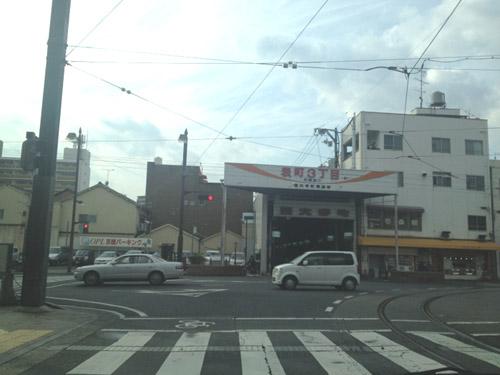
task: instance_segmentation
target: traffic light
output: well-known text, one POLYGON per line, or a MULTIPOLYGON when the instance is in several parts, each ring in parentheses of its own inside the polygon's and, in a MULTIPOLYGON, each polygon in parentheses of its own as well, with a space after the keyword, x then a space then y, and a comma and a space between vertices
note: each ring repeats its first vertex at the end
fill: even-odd
POLYGON ((82 226, 82 233, 87 234, 89 233, 89 223, 83 223, 82 226))
POLYGON ((37 167, 38 149, 38 139, 34 132, 26 132, 26 140, 22 144, 21 157, 20 161, 21 167, 24 171, 31 171, 35 170, 38 166, 37 167))
POLYGON ((215 199, 214 195, 210 194, 200 194, 199 193, 198 198, 200 205, 203 205, 207 203, 207 202, 211 202, 215 200, 215 199))

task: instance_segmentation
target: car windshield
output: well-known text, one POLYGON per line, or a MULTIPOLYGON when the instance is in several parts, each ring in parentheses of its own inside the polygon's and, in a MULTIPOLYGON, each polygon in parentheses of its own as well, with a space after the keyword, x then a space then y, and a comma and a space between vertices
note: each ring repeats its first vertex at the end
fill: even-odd
POLYGON ((99 257, 116 257, 116 253, 113 251, 106 251, 102 253, 99 257))
POLYGON ((79 256, 83 256, 88 255, 88 250, 77 250, 76 254, 74 255, 79 256))
POLYGON ((61 252, 62 250, 59 248, 50 248, 49 253, 52 254, 57 254, 61 252))
POLYGON ((303 255, 302 253, 301 255, 289 261, 288 263, 297 264, 298 264, 301 259, 302 259, 303 255))

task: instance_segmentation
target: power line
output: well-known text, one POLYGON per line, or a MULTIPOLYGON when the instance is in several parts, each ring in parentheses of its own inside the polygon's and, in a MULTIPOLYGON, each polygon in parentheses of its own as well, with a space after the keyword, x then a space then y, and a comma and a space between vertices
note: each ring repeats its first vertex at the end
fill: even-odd
POLYGON ((432 44, 437 37, 443 29, 456 10, 462 2, 464 0, 458 0, 458 1, 448 16, 444 21, 443 23, 434 36, 423 51, 420 56, 416 61, 413 66, 410 70, 411 73, 425 54, 432 44))
MULTIPOLYGON (((224 130, 230 125, 243 109, 257 91, 263 84, 274 70, 277 65, 272 65, 271 69, 267 73, 259 83, 245 100, 235 113, 221 130, 218 135, 223 134, 224 130)), ((278 59, 277 62, 281 61, 288 52, 320 12, 328 2, 330 0, 325 0, 322 4, 297 35, 295 38, 284 51, 278 59)), ((199 161, 216 141, 214 139, 208 146, 200 155, 199 161)))
MULTIPOLYGON (((252 61, 236 59, 216 58, 200 56, 176 54, 166 52, 148 51, 122 49, 105 47, 74 45, 67 46, 76 49, 86 49, 144 55, 173 57, 183 59, 199 60, 216 64, 255 65, 277 65, 281 66, 286 62, 282 61, 274 62, 267 61, 252 61)), ((375 58, 353 59, 323 60, 301 61, 295 61, 296 64, 318 64, 341 63, 381 62, 398 61, 407 61, 418 60, 420 57, 395 57, 391 58, 375 58)), ((485 60, 500 59, 500 54, 494 54, 466 55, 438 56, 427 57, 432 61, 445 63, 452 62, 457 62, 471 60, 485 60), (440 60, 441 59, 453 59, 452 61, 440 60)), ((68 62, 97 63, 157 63, 161 64, 170 62, 153 61, 121 61, 91 60, 72 60, 68 62)), ((183 64, 179 62, 171 62, 174 64, 183 64)), ((189 62, 185 64, 195 64, 197 63, 189 62)))
MULTIPOLYGON (((81 44, 82 43, 100 26, 113 12, 122 4, 124 0, 119 0, 111 9, 108 13, 106 13, 94 27, 86 34, 85 35, 77 44, 81 44)), ((76 47, 74 47, 66 54, 66 58, 67 57, 74 51, 76 47)))

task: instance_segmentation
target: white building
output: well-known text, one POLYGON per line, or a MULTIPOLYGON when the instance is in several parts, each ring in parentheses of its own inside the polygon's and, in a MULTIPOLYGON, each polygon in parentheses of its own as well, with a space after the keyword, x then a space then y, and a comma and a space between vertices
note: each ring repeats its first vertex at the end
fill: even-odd
POLYGON ((446 278, 479 278, 493 273, 495 269, 495 253, 498 249, 493 240, 491 196, 489 170, 487 121, 460 115, 460 109, 449 109, 442 105, 429 108, 419 108, 407 115, 391 113, 359 112, 342 131, 341 168, 348 169, 377 170, 398 172, 397 204, 398 208, 398 231, 396 240, 394 228, 394 195, 364 200, 362 210, 359 241, 363 273, 377 277, 395 267, 395 246, 399 246, 401 270, 410 271, 427 271, 444 272, 446 278))

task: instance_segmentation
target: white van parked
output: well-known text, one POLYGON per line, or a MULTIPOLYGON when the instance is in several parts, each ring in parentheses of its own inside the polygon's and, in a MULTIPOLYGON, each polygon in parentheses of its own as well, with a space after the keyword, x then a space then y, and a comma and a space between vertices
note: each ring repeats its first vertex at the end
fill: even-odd
POLYGON ((288 263, 277 266, 273 269, 272 276, 272 282, 284 289, 294 290, 298 284, 303 285, 320 285, 341 287, 347 290, 355 290, 360 283, 360 277, 358 271, 358 263, 354 253, 345 251, 311 251, 303 254, 288 263))

